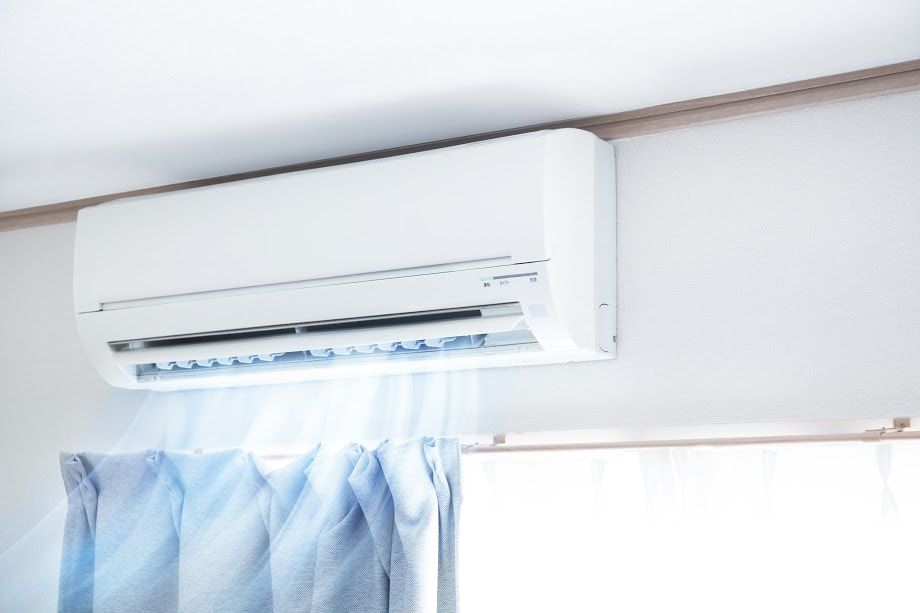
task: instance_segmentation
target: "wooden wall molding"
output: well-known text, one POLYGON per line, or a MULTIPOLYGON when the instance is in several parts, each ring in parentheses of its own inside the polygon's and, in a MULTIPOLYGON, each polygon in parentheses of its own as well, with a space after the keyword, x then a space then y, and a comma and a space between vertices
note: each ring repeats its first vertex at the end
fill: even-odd
POLYGON ((920 59, 862 70, 732 93, 666 104, 614 114, 527 126, 506 130, 313 161, 115 193, 0 213, 0 231, 75 221, 78 209, 118 199, 199 187, 289 172, 381 158, 549 128, 575 127, 591 131, 605 140, 641 136, 716 122, 798 109, 822 104, 920 89, 920 59))

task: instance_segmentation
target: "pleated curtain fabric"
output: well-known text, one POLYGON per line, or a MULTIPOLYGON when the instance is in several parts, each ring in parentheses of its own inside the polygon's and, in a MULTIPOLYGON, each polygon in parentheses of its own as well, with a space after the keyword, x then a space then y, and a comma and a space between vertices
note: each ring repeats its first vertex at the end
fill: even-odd
POLYGON ((456 440, 426 438, 402 443, 385 442, 374 450, 355 445, 331 451, 321 446, 271 472, 257 456, 238 450, 202 454, 155 451, 122 455, 62 454, 61 465, 68 501, 59 590, 59 611, 138 611, 417 612, 453 613, 457 608, 456 547, 460 502, 460 449, 456 440))

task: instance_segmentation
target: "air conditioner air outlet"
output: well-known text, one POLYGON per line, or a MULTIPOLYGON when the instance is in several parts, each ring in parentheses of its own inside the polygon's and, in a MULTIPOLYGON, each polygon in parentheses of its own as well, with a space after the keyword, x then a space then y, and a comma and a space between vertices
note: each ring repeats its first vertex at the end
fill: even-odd
POLYGON ((301 350, 332 346, 362 345, 401 341, 410 338, 433 338, 447 336, 462 336, 510 330, 523 321, 522 307, 517 302, 467 307, 300 323, 233 330, 223 330, 181 335, 114 341, 107 343, 112 351, 123 356, 138 352, 183 350, 220 344, 261 343, 289 344, 293 340, 301 350))
POLYGON ((426 359, 449 360, 459 355, 484 354, 514 351, 530 351, 539 349, 539 345, 530 330, 525 328, 502 332, 461 336, 418 339, 371 345, 358 345, 264 354, 138 364, 134 366, 132 374, 138 382, 163 381, 186 377, 225 375, 237 372, 255 372, 323 365, 365 363, 379 360, 394 361, 426 359))

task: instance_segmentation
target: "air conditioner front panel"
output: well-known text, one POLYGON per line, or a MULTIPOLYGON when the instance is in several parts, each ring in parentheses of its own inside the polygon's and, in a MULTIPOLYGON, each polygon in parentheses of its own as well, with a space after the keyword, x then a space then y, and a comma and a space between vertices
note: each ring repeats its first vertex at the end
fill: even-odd
POLYGON ((79 280, 76 296, 78 312, 97 310, 102 304, 115 302, 378 273, 383 277, 428 267, 477 268, 488 262, 506 264, 547 259, 543 231, 543 192, 546 150, 555 141, 535 134, 329 168, 305 171, 127 200, 81 210, 75 272, 79 280))

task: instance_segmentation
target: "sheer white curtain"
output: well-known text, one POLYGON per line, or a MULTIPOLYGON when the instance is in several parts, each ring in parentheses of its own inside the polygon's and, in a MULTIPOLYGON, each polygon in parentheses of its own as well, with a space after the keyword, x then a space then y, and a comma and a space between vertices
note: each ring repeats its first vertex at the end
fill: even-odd
POLYGON ((917 611, 915 587, 920 567, 920 443, 901 442, 888 444, 788 445, 759 448, 748 447, 633 451, 472 454, 463 459, 464 503, 460 566, 462 605, 466 611, 710 611, 917 611))

